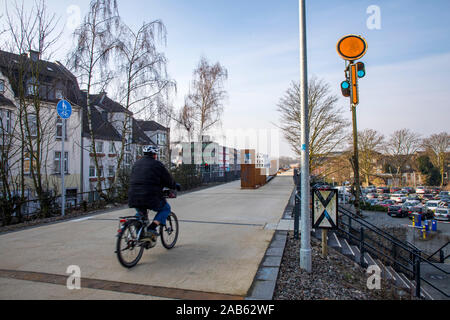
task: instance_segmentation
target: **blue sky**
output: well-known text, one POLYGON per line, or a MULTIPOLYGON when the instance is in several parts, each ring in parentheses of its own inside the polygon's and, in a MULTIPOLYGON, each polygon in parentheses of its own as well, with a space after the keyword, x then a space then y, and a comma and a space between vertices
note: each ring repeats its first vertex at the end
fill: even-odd
MULTIPOLYGON (((360 83, 360 104, 358 108, 358 129, 372 128, 388 135, 398 129, 406 127, 425 136, 443 131, 449 131, 450 112, 448 107, 450 99, 450 1, 387 0, 383 1, 350 0, 342 1, 308 0, 307 9, 308 73, 327 80, 335 94, 339 95, 339 104, 344 108, 346 118, 350 119, 348 100, 340 96, 339 83, 344 79, 344 62, 336 53, 336 42, 343 36, 350 33, 363 35, 368 43, 368 51, 361 61, 365 62, 367 75, 360 83), (366 11, 370 5, 377 5, 381 11, 381 30, 368 30, 366 22, 370 15, 366 11)), ((119 0, 119 11, 127 24, 138 26, 144 21, 161 19, 167 27, 168 35, 165 53, 169 60, 168 71, 178 84, 178 93, 174 100, 175 106, 180 106, 188 89, 193 70, 202 54, 212 62, 218 61, 228 69, 229 77, 226 86, 229 94, 223 118, 223 129, 249 128, 264 129, 274 128, 279 118, 276 105, 292 81, 299 79, 298 18, 298 0, 284 0, 280 1, 258 0, 233 1, 229 0, 119 0)), ((86 12, 89 2, 85 0, 47 0, 50 9, 54 10, 65 21, 68 17, 67 8, 72 5, 80 6, 82 17, 86 12)), ((283 142, 280 148, 280 155, 292 155, 289 146, 283 142)), ((66 30, 66 47, 70 46, 70 30, 66 30)))

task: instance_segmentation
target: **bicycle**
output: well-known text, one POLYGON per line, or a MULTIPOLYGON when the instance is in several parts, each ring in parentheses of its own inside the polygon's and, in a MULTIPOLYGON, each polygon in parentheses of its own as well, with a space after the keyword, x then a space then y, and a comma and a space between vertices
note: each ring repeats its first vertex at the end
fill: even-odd
MULTIPOLYGON (((127 216, 125 217, 119 217, 119 227, 117 235, 116 248, 115 252, 121 265, 127 268, 132 268, 138 263, 142 256, 144 249, 149 249, 155 246, 148 241, 141 240, 141 235, 150 223, 149 219, 142 219, 135 216, 127 216)), ((171 212, 166 221, 166 223, 159 226, 159 233, 162 245, 168 250, 174 247, 178 238, 179 228, 178 219, 174 212, 171 212)), ((163 192, 165 198, 176 198, 176 192, 169 189, 164 189, 163 192)))

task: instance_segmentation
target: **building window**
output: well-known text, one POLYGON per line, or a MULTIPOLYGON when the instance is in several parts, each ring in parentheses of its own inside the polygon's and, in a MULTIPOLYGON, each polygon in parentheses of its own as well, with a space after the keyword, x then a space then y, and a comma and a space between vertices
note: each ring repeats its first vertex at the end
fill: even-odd
POLYGON ((11 120, 12 114, 11 110, 4 109, 0 109, 0 134, 4 132, 6 133, 10 133, 11 131, 11 120))
POLYGON ((95 166, 90 166, 89 169, 89 177, 95 177, 95 166))
MULTIPOLYGON (((25 151, 23 160, 24 168, 24 174, 26 175, 31 174, 31 160, 30 153, 25 151)), ((37 166, 36 159, 33 159, 33 163, 32 161, 34 171, 36 172, 37 168, 37 166)))
POLYGON ((114 177, 114 166, 108 166, 108 176, 110 177, 114 177))
POLYGON ((96 144, 96 149, 97 153, 103 153, 103 142, 101 141, 97 141, 96 144))
POLYGON ((111 154, 115 154, 116 150, 115 148, 115 144, 114 142, 110 142, 109 147, 109 153, 111 154))
MULTIPOLYGON (((63 119, 61 119, 58 115, 56 125, 56 139, 59 140, 62 138, 63 124, 63 119)), ((65 124, 65 128, 64 137, 67 142, 67 121, 68 120, 64 119, 65 124)))
POLYGON ((131 163, 131 154, 127 153, 125 153, 124 164, 126 165, 130 165, 131 163))
MULTIPOLYGON (((54 155, 54 173, 56 174, 60 174, 61 172, 61 153, 60 151, 56 151, 54 155)), ((64 173, 67 174, 68 174, 68 152, 64 152, 64 173)))
POLYGON ((129 136, 126 140, 125 138, 125 151, 131 151, 131 139, 129 136))
POLYGON ((0 93, 4 94, 3 93, 5 92, 5 82, 4 80, 0 80, 0 93))
POLYGON ((27 135, 28 135, 32 137, 36 137, 37 135, 37 116, 34 114, 29 114, 27 117, 28 126, 27 135))
MULTIPOLYGON (((103 153, 103 147, 104 143, 101 141, 96 141, 95 146, 96 151, 97 155, 99 153, 103 153)), ((95 152, 94 151, 92 147, 92 144, 91 146, 91 152, 95 152)))
POLYGON ((61 89, 55 89, 55 98, 59 100, 62 99, 63 99, 63 90, 61 89))

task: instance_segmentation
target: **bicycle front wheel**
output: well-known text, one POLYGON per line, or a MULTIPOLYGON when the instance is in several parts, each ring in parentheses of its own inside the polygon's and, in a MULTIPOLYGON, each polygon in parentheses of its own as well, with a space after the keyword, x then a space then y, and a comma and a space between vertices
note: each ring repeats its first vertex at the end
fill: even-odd
POLYGON ((116 246, 116 251, 119 262, 125 267, 128 268, 134 267, 139 261, 143 255, 144 247, 140 243, 138 238, 138 232, 141 227, 141 223, 137 221, 129 221, 122 231, 118 236, 116 246))
POLYGON ((178 238, 179 228, 178 220, 176 215, 174 214, 176 213, 171 212, 166 221, 166 225, 161 225, 160 228, 161 242, 163 246, 167 249, 172 249, 175 245, 178 238))

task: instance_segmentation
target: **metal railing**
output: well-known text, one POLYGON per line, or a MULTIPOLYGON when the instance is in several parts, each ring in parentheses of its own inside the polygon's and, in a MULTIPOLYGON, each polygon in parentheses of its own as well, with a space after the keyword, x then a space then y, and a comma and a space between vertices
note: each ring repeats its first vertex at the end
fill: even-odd
POLYGON ((367 267, 365 260, 365 253, 367 252, 373 257, 382 261, 384 265, 390 266, 395 270, 404 274, 415 282, 415 297, 421 297, 421 282, 425 283, 446 297, 450 295, 421 276, 421 262, 431 266, 436 270, 448 275, 449 272, 441 268, 432 262, 427 258, 423 257, 423 253, 415 246, 407 241, 402 241, 357 216, 351 211, 339 206, 340 219, 337 232, 347 239, 350 244, 357 245, 360 251, 360 259, 359 264, 363 267, 367 267))
POLYGON ((441 247, 432 254, 426 258, 428 259, 426 260, 434 260, 437 262, 442 263, 444 263, 446 259, 450 257, 450 255, 449 253, 446 257, 444 249, 450 244, 450 241, 449 241, 441 247), (439 259, 436 261, 436 260, 434 257, 434 256, 439 253, 439 259))

